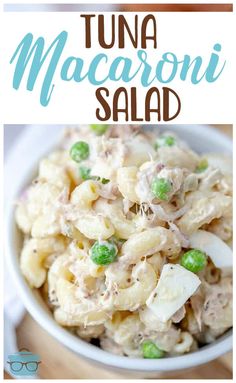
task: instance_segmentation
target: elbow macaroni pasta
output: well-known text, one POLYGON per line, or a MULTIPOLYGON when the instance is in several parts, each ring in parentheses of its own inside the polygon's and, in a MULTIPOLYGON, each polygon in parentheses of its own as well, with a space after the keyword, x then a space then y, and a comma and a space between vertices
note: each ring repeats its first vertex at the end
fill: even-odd
POLYGON ((134 166, 132 167, 125 167, 118 169, 117 174, 117 183, 119 190, 121 193, 123 197, 132 202, 137 203, 139 202, 139 199, 136 193, 135 189, 137 181, 137 176, 138 168, 134 166))
POLYGON ((101 239, 106 239, 110 237, 114 234, 115 231, 113 226, 110 220, 107 218, 101 215, 96 215, 92 213, 87 213, 82 215, 74 222, 75 226, 81 233, 87 237, 87 238, 96 240, 101 239))
POLYGON ((26 241, 22 251, 21 258, 21 268, 22 272, 32 287, 40 288, 45 281, 47 275, 46 268, 44 264, 45 259, 52 254, 56 256, 65 250, 65 246, 64 241, 59 238, 52 238, 42 239, 40 238, 36 239, 32 238, 32 239, 26 241))
POLYGON ((112 223, 113 229, 114 227, 114 231, 111 235, 115 234, 118 238, 124 239, 128 239, 134 232, 135 234, 135 224, 130 220, 126 218, 121 206, 117 203, 113 203, 107 204, 106 200, 102 199, 104 200, 99 200, 95 205, 95 211, 103 216, 112 223))
MULTIPOLYGON (((198 343, 211 342, 232 326, 232 278, 216 268, 209 256, 205 268, 197 274, 202 284, 189 299, 180 305, 174 315, 162 322, 147 303, 154 297, 165 264, 180 266, 182 254, 189 249, 189 236, 199 229, 211 232, 229 244, 232 239, 232 202, 231 167, 228 160, 212 154, 202 157, 191 150, 173 134, 170 145, 164 143, 169 134, 159 135, 132 127, 112 127, 102 136, 95 136, 87 126, 67 131, 62 147, 40 161, 38 176, 22 194, 16 207, 16 222, 25 237, 20 259, 21 270, 31 288, 42 288, 56 321, 86 341, 98 338, 103 349, 121 355, 137 358, 143 357, 142 343, 149 340, 168 356, 191 352, 198 347, 198 343), (78 164, 70 158, 70 148, 76 141, 85 141, 90 147, 88 156, 78 164), (153 182, 156 178, 168 181, 170 189, 167 195, 155 194, 152 188, 153 182), (93 249, 96 244, 102 246, 108 242, 115 251, 114 257, 110 259, 110 254, 99 253, 93 259, 93 249), (198 171, 199 163, 208 158, 208 168, 198 171), (87 169, 84 180, 79 171, 80 165, 87 169), (161 145, 154 146, 160 138, 161 145)), ((173 292, 169 305, 181 293, 181 289, 173 292)), ((162 287, 165 300, 169 299, 167 289, 162 287)))
POLYGON ((141 262, 136 265, 133 269, 131 276, 131 282, 133 282, 130 287, 122 288, 117 288, 117 289, 113 298, 113 305, 116 310, 128 310, 133 311, 142 305, 144 305, 151 292, 156 285, 157 278, 152 266, 147 263, 141 262))
POLYGON ((71 195, 71 199, 70 200, 72 204, 76 205, 76 208, 83 210, 90 210, 93 202, 98 199, 99 195, 99 185, 95 182, 91 180, 86 180, 81 184, 74 189, 71 195))
POLYGON ((162 251, 167 257, 175 254, 180 252, 180 245, 174 233, 162 227, 160 227, 147 229, 140 233, 134 234, 126 241, 122 247, 121 252, 122 257, 120 262, 134 263, 139 260, 143 257, 151 255, 157 252, 162 251))

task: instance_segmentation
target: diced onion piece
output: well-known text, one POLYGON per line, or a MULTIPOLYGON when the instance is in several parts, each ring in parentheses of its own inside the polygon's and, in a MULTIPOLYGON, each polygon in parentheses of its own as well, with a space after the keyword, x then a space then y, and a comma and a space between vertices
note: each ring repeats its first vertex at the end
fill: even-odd
POLYGON ((176 313, 193 294, 197 289, 201 282, 198 276, 178 264, 167 264, 163 267, 160 278, 156 287, 151 294, 146 303, 147 305, 160 321, 165 322, 169 320, 175 312, 176 313))
POLYGON ((216 267, 222 269, 225 275, 232 274, 233 259, 232 250, 224 241, 214 234, 210 232, 203 230, 198 230, 189 237, 190 247, 198 249, 204 252, 209 256, 216 267))

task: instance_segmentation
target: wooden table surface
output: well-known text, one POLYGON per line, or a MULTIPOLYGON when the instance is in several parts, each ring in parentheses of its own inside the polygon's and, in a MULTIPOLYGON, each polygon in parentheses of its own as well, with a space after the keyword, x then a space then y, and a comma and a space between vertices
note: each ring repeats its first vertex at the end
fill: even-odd
MULTIPOLYGON (((42 362, 39 369, 39 377, 42 379, 126 379, 133 378, 127 374, 122 375, 103 368, 99 368, 93 364, 83 359, 67 349, 45 331, 33 320, 29 314, 26 314, 22 322, 17 330, 18 348, 28 348, 31 352, 39 354, 42 362)), ((165 375, 160 378, 185 379, 232 379, 232 353, 229 353, 216 360, 197 368, 195 368, 183 373, 179 372, 170 376, 165 375)), ((228 135, 232 137, 232 127, 228 125, 216 127, 228 135)), ((5 372, 5 379, 11 378, 5 372)))

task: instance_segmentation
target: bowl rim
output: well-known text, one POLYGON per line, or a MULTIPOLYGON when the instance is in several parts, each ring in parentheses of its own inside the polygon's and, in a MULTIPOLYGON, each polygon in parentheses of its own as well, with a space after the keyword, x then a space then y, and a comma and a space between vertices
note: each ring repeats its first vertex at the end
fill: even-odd
MULTIPOLYGON (((187 354, 160 359, 139 359, 115 355, 99 348, 87 342, 72 334, 67 330, 59 325, 37 300, 33 291, 28 285, 21 273, 18 261, 17 249, 12 240, 12 235, 16 227, 14 217, 14 206, 8 201, 6 208, 6 231, 5 238, 7 238, 5 245, 5 254, 6 264, 17 289, 18 294, 27 310, 38 323, 51 335, 68 348, 83 357, 102 365, 125 370, 140 372, 167 372, 194 367, 208 362, 224 354, 232 349, 232 330, 230 330, 214 342, 194 352, 187 354)), ((232 142, 228 137, 208 126, 199 125, 199 135, 204 129, 204 137, 214 134, 215 138, 221 140, 229 152, 231 150, 232 142)), ((16 156, 8 156, 5 167, 5 171, 12 168, 16 156)), ((25 178, 22 175, 20 183, 23 188, 25 178)), ((25 135, 24 133, 18 141, 23 142, 25 135)), ((19 147, 19 142, 11 149, 19 147)))

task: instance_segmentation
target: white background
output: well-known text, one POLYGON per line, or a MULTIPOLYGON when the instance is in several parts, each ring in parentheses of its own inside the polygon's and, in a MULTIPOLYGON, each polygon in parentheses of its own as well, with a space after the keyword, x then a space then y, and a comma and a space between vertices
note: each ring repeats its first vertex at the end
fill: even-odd
MULTIPOLYGON (((79 13, 11 13, 5 13, 2 27, 7 38, 3 43, 2 79, 4 87, 4 96, 1 92, 3 109, 1 117, 5 123, 59 123, 96 122, 95 110, 99 105, 95 95, 96 88, 86 80, 81 83, 65 82, 60 79, 60 71, 62 63, 67 57, 72 55, 84 58, 86 69, 93 56, 102 51, 98 44, 94 44, 93 49, 86 50, 83 45, 84 21, 79 17, 79 13), (61 30, 68 30, 68 39, 56 72, 54 80, 55 87, 48 107, 41 107, 39 97, 43 76, 43 71, 39 76, 34 91, 30 92, 25 89, 25 77, 18 92, 12 88, 12 83, 14 64, 9 64, 10 59, 20 41, 26 33, 33 32, 35 39, 40 36, 46 37, 46 43, 48 47, 61 30), (18 26, 13 30, 12 25, 18 26)), ((232 13, 160 13, 156 14, 158 26, 158 50, 148 49, 148 56, 153 57, 153 64, 165 52, 169 51, 174 52, 181 60, 186 53, 193 58, 199 55, 203 57, 206 66, 215 43, 220 43, 222 47, 221 57, 222 61, 227 60, 227 64, 222 74, 216 82, 210 84, 203 80, 199 85, 193 85, 188 81, 183 82, 177 78, 167 85, 179 94, 182 104, 182 110, 178 117, 171 122, 178 123, 232 123, 233 98, 231 96, 232 58, 231 33, 232 13)), ((144 99, 147 89, 140 86, 139 77, 127 86, 138 86, 138 110, 141 118, 143 116, 144 104, 144 99)), ((108 52, 110 58, 122 55, 135 59, 137 51, 130 46, 124 50, 114 48, 108 52)), ((124 84, 107 81, 104 86, 108 87, 112 93, 117 87, 124 84)), ((107 20, 105 33, 109 34, 110 24, 110 14, 106 13, 107 20)), ((132 26, 133 13, 125 13, 132 26)), ((152 123, 158 122, 154 113, 152 123)), ((125 122, 122 114, 119 122, 125 122)), ((164 85, 156 84, 159 88, 164 85)))

